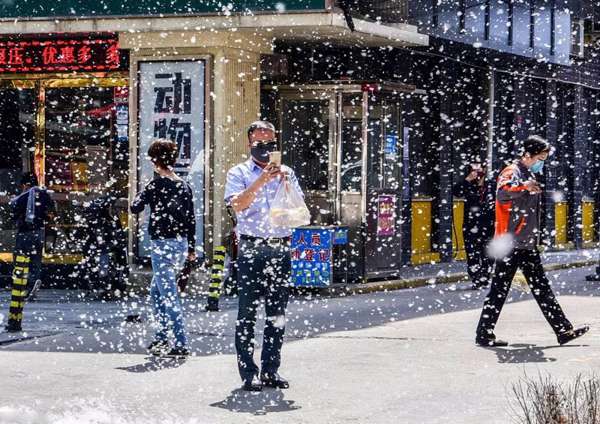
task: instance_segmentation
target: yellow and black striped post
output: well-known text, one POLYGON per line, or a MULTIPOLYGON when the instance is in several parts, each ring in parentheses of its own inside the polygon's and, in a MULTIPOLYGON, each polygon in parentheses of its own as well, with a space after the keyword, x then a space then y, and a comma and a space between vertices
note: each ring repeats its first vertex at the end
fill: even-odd
POLYGON ((29 272, 30 258, 26 256, 17 255, 14 267, 12 279, 12 284, 11 299, 8 317, 7 331, 12 332, 17 332, 22 330, 23 311, 24 307, 27 287, 27 283, 29 272))
POLYGON ((213 261, 211 271, 211 282, 209 288, 206 310, 209 311, 219 311, 219 301, 223 279, 225 256, 226 250, 224 246, 216 246, 213 252, 213 261))

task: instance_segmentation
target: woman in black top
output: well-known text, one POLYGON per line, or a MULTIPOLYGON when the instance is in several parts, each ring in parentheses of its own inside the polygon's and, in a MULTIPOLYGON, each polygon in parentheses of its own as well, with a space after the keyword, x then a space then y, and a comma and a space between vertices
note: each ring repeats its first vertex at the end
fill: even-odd
POLYGON ((191 261, 195 260, 195 218, 192 191, 188 184, 176 175, 173 170, 177 157, 177 144, 168 140, 155 140, 148 149, 148 155, 153 163, 158 177, 149 183, 136 197, 131 207, 131 212, 137 214, 143 211, 146 205, 150 207, 149 232, 151 239, 151 257, 153 273, 151 296, 160 328, 148 349, 152 354, 165 354, 172 356, 189 356, 184 326, 182 308, 177 289, 176 277, 178 272, 182 268, 186 258, 191 261), (171 328, 175 336, 175 346, 169 351, 170 346, 166 335, 171 328))

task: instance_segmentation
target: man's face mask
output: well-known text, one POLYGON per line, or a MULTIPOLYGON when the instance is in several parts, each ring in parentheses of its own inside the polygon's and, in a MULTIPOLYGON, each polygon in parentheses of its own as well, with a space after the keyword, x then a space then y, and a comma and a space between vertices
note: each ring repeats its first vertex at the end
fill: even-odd
POLYGON ((272 140, 264 140, 266 141, 261 141, 253 143, 251 147, 251 156, 257 161, 264 163, 269 163, 269 153, 272 152, 277 151, 279 147, 277 142, 272 140))
POLYGON ((543 160, 539 160, 533 164, 530 169, 532 173, 539 173, 543 170, 544 162, 543 160))

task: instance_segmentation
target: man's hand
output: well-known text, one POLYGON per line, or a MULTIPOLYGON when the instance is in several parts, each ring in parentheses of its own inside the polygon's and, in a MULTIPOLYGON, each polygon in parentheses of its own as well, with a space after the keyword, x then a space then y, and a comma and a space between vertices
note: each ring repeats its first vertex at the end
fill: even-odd
POLYGON ((243 211, 249 207, 262 187, 274 179, 285 175, 280 166, 273 164, 268 164, 263 170, 260 176, 256 179, 254 183, 243 192, 233 198, 231 202, 231 206, 236 213, 243 211))
POLYGON ((537 181, 531 180, 529 180, 524 183, 525 188, 531 193, 533 194, 537 194, 542 192, 542 190, 540 186, 537 181))
POLYGON ((259 179, 261 185, 265 185, 272 180, 282 175, 281 166, 270 163, 264 168, 262 173, 259 179))

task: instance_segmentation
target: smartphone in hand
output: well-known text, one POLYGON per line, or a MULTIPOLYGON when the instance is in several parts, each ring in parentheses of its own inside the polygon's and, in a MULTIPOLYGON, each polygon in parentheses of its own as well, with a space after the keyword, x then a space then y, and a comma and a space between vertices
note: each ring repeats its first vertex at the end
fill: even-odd
POLYGON ((278 167, 281 166, 281 151, 275 151, 269 153, 269 163, 278 166, 278 167))

